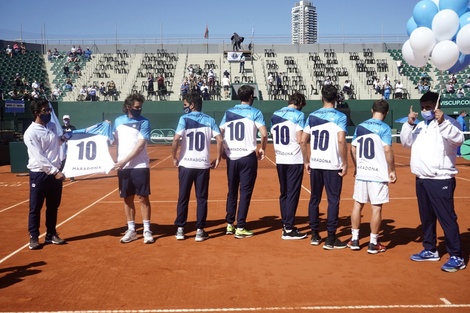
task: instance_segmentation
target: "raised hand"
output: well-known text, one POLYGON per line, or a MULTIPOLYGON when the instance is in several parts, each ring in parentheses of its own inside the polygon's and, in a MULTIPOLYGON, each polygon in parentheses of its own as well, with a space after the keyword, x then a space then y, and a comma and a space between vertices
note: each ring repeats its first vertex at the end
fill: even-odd
POLYGON ((408 117, 408 122, 410 125, 414 125, 415 122, 417 118, 418 114, 418 113, 413 111, 413 107, 411 104, 410 109, 410 111, 408 117))

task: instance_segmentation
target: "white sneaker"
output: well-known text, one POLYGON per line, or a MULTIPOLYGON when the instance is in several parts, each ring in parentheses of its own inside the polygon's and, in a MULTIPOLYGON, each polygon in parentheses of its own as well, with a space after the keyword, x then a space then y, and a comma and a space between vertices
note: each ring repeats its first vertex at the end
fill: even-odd
POLYGON ((153 237, 153 235, 151 231, 144 231, 143 235, 144 239, 144 244, 147 244, 152 243, 156 240, 153 237))
POLYGON ((177 240, 184 240, 185 238, 184 232, 184 228, 182 227, 178 227, 177 231, 175 236, 177 240))
POLYGON ((138 239, 137 236, 137 234, 135 230, 127 230, 125 234, 121 239, 120 242, 123 243, 127 243, 138 239))

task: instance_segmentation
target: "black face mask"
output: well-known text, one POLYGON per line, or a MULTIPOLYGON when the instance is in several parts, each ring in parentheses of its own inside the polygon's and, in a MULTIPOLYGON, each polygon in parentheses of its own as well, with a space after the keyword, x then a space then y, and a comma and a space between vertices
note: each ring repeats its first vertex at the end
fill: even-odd
POLYGON ((49 123, 51 119, 51 114, 40 114, 39 116, 42 122, 45 124, 49 123))
POLYGON ((130 109, 131 115, 135 118, 136 118, 140 117, 141 113, 142 110, 130 109))
POLYGON ((191 112, 191 110, 189 106, 185 106, 187 107, 183 107, 183 110, 185 114, 187 114, 191 112))

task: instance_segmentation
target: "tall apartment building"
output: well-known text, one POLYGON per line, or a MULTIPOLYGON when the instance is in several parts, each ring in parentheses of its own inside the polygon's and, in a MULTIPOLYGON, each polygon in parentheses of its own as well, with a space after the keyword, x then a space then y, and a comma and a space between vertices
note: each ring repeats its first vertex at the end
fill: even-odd
POLYGON ((316 7, 314 7, 310 1, 300 1, 295 3, 295 6, 291 9, 292 17, 292 44, 312 44, 317 42, 317 18, 316 7))

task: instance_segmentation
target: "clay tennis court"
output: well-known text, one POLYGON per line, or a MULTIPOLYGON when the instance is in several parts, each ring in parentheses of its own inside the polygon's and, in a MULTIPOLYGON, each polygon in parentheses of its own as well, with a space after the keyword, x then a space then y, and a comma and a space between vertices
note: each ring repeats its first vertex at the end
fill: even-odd
MULTIPOLYGON (((259 163, 258 176, 248 218, 248 228, 256 232, 252 238, 236 239, 225 234, 225 199, 227 190, 225 163, 211 173, 208 222, 209 241, 195 242, 195 203, 192 195, 186 241, 176 241, 174 222, 178 189, 177 169, 172 166, 169 146, 150 144, 152 195, 152 228, 157 239, 154 244, 143 245, 140 211, 137 216, 140 240, 123 245, 119 241, 127 227, 122 203, 118 195, 116 173, 79 177, 75 182, 65 181, 62 202, 59 212, 58 232, 68 243, 62 246, 48 245, 37 251, 29 251, 27 226, 28 206, 28 177, 10 173, 10 166, 0 166, 0 230, 0 311, 21 312, 58 311, 91 312, 240 312, 244 311, 277 312, 325 311, 332 312, 470 312, 470 269, 447 274, 439 269, 447 259, 442 230, 438 225, 439 251, 442 257, 440 262, 413 262, 408 259, 411 254, 421 251, 421 232, 414 186, 414 178, 408 166, 410 151, 394 143, 398 182, 390 188, 391 203, 384 206, 381 240, 389 249, 384 253, 370 255, 366 252, 369 232, 370 207, 364 207, 360 251, 343 250, 329 251, 310 245, 310 240, 288 241, 281 240, 281 225, 278 201, 278 185, 272 146, 268 146, 266 159, 259 163)), ((468 263, 470 249, 470 215, 468 208, 470 197, 470 162, 459 157, 455 204, 459 220, 465 259, 468 263)), ((352 169, 345 179, 342 195, 338 236, 343 241, 350 238, 350 212, 352 205, 353 177, 352 169)), ((308 178, 305 174, 298 212, 297 227, 309 233, 307 210, 310 188, 308 178)), ((321 203, 321 236, 326 237, 326 198, 321 203)), ((40 232, 45 232, 44 209, 40 232)))

